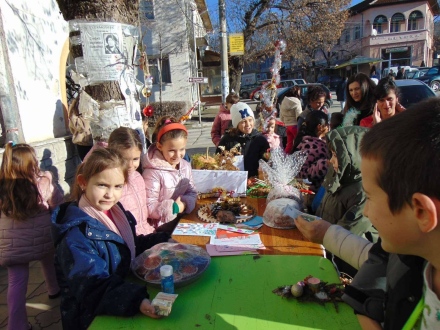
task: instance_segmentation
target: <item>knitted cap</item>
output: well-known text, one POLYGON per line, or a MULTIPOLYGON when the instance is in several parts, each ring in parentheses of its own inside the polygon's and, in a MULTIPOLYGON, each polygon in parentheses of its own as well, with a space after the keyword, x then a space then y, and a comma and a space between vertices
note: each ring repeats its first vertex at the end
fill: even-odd
POLYGON ((242 102, 239 102, 231 106, 230 113, 231 115, 232 125, 235 129, 239 123, 239 122, 248 117, 252 117, 255 118, 252 110, 246 103, 242 102))

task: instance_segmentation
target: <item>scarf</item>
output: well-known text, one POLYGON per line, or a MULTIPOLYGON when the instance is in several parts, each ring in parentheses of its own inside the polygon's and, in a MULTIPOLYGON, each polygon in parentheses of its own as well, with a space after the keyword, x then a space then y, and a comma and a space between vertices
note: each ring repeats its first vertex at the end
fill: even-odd
POLYGON ((125 214, 118 205, 114 205, 110 210, 111 214, 114 220, 113 222, 104 212, 99 211, 91 205, 84 193, 80 199, 79 204, 79 208, 90 216, 94 218, 105 226, 112 231, 121 236, 130 250, 131 254, 131 260, 133 260, 135 256, 135 245, 133 233, 127 219, 125 214))

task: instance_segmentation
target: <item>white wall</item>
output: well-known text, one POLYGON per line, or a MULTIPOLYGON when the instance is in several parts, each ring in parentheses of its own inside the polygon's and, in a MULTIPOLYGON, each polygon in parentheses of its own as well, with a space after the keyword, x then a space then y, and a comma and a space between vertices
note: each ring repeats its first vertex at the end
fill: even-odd
POLYGON ((9 60, 11 65, 14 84, 25 140, 28 143, 44 140, 69 134, 66 130, 60 95, 59 72, 61 51, 68 36, 67 24, 59 13, 59 9, 55 0, 41 0, 37 1, 17 0, 0 0, 0 6, 9 60))
MULTIPOLYGON (((184 101, 191 105, 196 99, 194 88, 199 87, 188 82, 188 78, 194 75, 192 53, 193 44, 192 40, 192 12, 188 10, 187 1, 183 0, 163 0, 154 2, 155 20, 149 22, 147 27, 148 31, 145 35, 143 40, 147 47, 147 54, 149 58, 158 57, 160 52, 161 44, 163 48, 163 54, 169 54, 171 73, 171 83, 164 83, 162 89, 162 101, 184 101), (170 54, 169 53, 172 48, 176 50, 170 54), (160 33, 162 40, 158 41, 160 33)), ((206 33, 199 15, 196 11, 196 37, 202 36, 206 33)), ((159 102, 159 85, 154 81, 150 102, 159 102)), ((141 80, 142 73, 140 71, 137 78, 141 80)))

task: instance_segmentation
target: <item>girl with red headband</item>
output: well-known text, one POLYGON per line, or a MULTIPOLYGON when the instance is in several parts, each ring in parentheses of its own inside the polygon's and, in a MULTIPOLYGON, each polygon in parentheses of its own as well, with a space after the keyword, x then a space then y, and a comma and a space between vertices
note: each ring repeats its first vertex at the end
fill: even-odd
POLYGON ((183 159, 185 153, 188 133, 186 127, 180 123, 175 117, 161 117, 156 124, 153 135, 155 142, 149 148, 146 155, 143 156, 143 176, 145 183, 147 194, 147 205, 150 224, 156 228, 156 231, 172 232, 180 219, 179 215, 183 213, 189 213, 194 209, 197 197, 197 193, 193 182, 190 163, 183 159))

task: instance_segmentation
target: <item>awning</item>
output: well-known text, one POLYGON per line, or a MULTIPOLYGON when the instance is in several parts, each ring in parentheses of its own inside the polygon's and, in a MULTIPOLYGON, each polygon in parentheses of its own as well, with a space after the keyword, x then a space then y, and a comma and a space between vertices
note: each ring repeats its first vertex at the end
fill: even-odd
POLYGON ((366 57, 358 55, 350 60, 339 65, 335 65, 333 68, 333 69, 337 69, 349 66, 357 66, 361 64, 373 63, 380 62, 383 60, 379 58, 374 58, 366 57))

